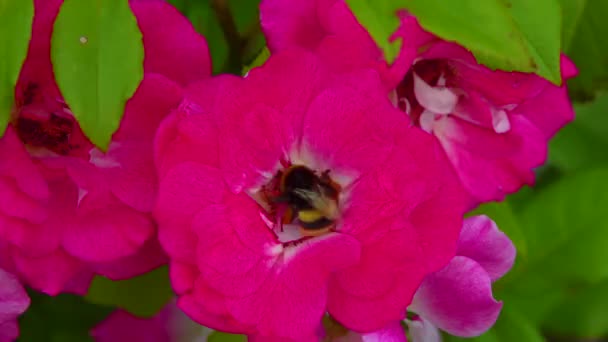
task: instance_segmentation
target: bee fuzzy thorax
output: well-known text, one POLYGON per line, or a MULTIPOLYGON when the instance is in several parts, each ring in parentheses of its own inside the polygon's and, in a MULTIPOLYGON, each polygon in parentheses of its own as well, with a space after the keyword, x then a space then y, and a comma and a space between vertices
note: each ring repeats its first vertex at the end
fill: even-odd
POLYGON ((271 208, 270 215, 276 217, 275 221, 279 223, 281 231, 284 225, 297 225, 302 237, 309 237, 322 235, 334 229, 339 218, 339 200, 341 187, 330 179, 329 171, 317 172, 303 165, 291 165, 279 171, 263 191, 263 196, 271 208))

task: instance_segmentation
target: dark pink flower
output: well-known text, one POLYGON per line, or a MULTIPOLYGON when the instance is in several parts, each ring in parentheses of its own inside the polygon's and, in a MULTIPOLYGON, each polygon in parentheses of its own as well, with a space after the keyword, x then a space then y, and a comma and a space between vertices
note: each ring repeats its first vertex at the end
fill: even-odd
MULTIPOLYGON (((495 323, 503 304, 493 298, 491 284, 509 271, 513 264, 516 252, 515 248, 507 236, 499 230, 494 222, 485 216, 476 216, 465 220, 455 256, 446 267, 426 277, 414 297, 412 304, 408 309, 419 315, 419 320, 426 321, 418 323, 419 327, 413 326, 420 331, 427 331, 422 335, 432 335, 432 326, 428 326, 429 323, 456 336, 471 337, 480 335, 486 331, 495 323)), ((421 340, 425 342, 429 338, 421 340)), ((414 342, 421 342, 415 339, 414 342)))
POLYGON ((176 306, 173 301, 165 306, 158 314, 150 318, 139 318, 123 310, 117 310, 91 330, 91 336, 98 342, 135 342, 139 341, 152 342, 177 342, 206 341, 213 330, 199 325, 191 320, 176 306))
POLYGON ((62 2, 58 0, 36 0, 33 36, 15 92, 16 101, 12 120, 0 142, 0 240, 4 241, 17 274, 33 287, 50 294, 66 291, 84 291, 94 272, 113 278, 125 278, 147 271, 165 262, 165 258, 155 239, 155 224, 151 215, 157 190, 152 148, 154 134, 161 120, 182 100, 182 85, 210 75, 210 63, 205 39, 196 33, 188 21, 164 1, 132 1, 131 5, 143 34, 145 53, 145 76, 136 93, 128 102, 119 130, 115 133, 107 153, 102 153, 86 139, 62 97, 54 80, 50 57, 50 40, 53 23, 62 2))
POLYGON ((23 313, 28 307, 30 303, 30 300, 26 292, 18 280, 16 276, 8 272, 4 269, 0 267, 0 342, 9 342, 13 341, 18 337, 19 333, 17 322, 17 317, 23 313))
MULTIPOLYGON (((475 216, 465 220, 461 232, 455 257, 442 269, 427 276, 415 294, 408 311, 415 313, 414 317, 405 320, 412 342, 440 342, 441 338, 438 328, 444 330, 453 335, 463 337, 479 336, 493 326, 502 308, 502 303, 495 300, 492 295, 492 283, 509 271, 513 264, 516 252, 515 248, 507 236, 499 230, 494 222, 486 216, 475 216)), ((405 341, 405 334, 400 324, 394 323, 371 334, 359 334, 352 332, 337 341, 348 342, 387 341, 405 341), (373 339, 380 334, 383 339, 373 339)))
POLYGON ((302 50, 292 50, 272 56, 264 66, 254 69, 243 79, 230 76, 220 76, 191 86, 180 109, 163 121, 156 140, 156 161, 160 177, 160 186, 156 212, 161 243, 170 257, 171 280, 179 298, 178 304, 192 319, 214 329, 286 340, 315 340, 323 314, 327 312, 346 326, 357 331, 373 331, 401 319, 423 277, 443 267, 454 256, 464 205, 461 189, 439 147, 430 136, 417 129, 408 128, 406 117, 393 107, 386 96, 377 73, 371 70, 338 76, 315 56, 302 50), (277 202, 281 175, 295 166, 306 168, 302 179, 317 178, 317 194, 321 181, 335 193, 332 220, 320 231, 301 230, 301 224, 282 214, 287 208, 277 202))
MULTIPOLYGON (((557 86, 535 75, 513 72, 493 71, 477 63, 473 55, 457 44, 444 41, 423 30, 413 16, 403 13, 401 26, 392 38, 403 40, 401 54, 391 67, 380 61, 379 50, 362 26, 358 24, 343 0, 292 1, 278 0, 264 0, 261 7, 262 24, 273 53, 294 46, 304 47, 317 53, 337 70, 342 71, 371 67, 379 71, 395 105, 408 114, 412 123, 437 137, 471 197, 471 205, 490 200, 501 200, 505 194, 516 192, 522 185, 534 183, 533 169, 541 165, 546 159, 547 140, 574 116, 565 85, 557 86)), ((561 59, 562 77, 564 81, 576 74, 575 66, 563 55, 561 59)))

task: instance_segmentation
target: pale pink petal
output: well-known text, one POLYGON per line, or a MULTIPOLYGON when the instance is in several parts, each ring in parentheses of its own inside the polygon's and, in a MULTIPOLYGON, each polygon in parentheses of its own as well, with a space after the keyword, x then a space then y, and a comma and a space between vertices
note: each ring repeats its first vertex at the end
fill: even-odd
POLYGON ((338 342, 407 342, 406 334, 403 328, 399 322, 395 322, 381 329, 372 332, 364 333, 349 332, 346 336, 334 338, 333 341, 338 342))
POLYGON ((12 341, 18 336, 17 317, 20 315, 27 309, 30 304, 30 300, 25 290, 19 282, 16 276, 9 273, 2 269, 0 269, 0 341, 12 341))
POLYGON ((414 90, 416 98, 421 105, 432 112, 439 114, 450 114, 454 109, 458 100, 458 96, 450 89, 445 87, 433 87, 427 83, 414 72, 414 90))
POLYGON ((183 85, 199 79, 208 78, 211 72, 211 63, 208 48, 204 37, 198 34, 190 22, 172 6, 164 1, 153 0, 149 1, 134 1, 130 3, 143 35, 145 54, 144 67, 146 72, 152 72, 161 74, 183 85))
POLYGON ((458 243, 457 255, 464 256, 469 258, 475 261, 483 267, 493 281, 497 280, 510 270, 514 263, 516 252, 515 247, 507 235, 500 231, 494 222, 486 216, 482 215, 469 218, 464 221, 463 228, 458 243))
POLYGON ((420 317, 410 320, 405 321, 408 327, 408 330, 413 342, 440 342, 442 341, 440 332, 433 324, 426 320, 420 317))
POLYGON ((362 342, 408 342, 404 331, 400 323, 396 322, 380 330, 374 332, 362 334, 362 342))
POLYGON ((428 320, 441 329, 451 334, 463 337, 471 337, 480 335, 494 324, 502 307, 502 303, 496 301, 492 296, 491 279, 483 267, 473 260, 463 256, 456 256, 445 268, 428 276, 417 291, 410 308, 422 317, 428 320))

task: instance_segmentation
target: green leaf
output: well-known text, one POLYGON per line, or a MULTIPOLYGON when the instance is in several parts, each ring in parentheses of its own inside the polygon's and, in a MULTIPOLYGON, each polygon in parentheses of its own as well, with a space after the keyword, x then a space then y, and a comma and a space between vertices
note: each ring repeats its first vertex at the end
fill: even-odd
POLYGON ((270 56, 270 52, 268 48, 264 47, 262 51, 255 58, 252 62, 252 63, 244 67, 243 68, 243 75, 250 71, 252 69, 256 67, 260 66, 266 62, 266 61, 270 56))
POLYGON ((550 143, 549 154, 549 161, 561 170, 569 172, 603 164, 608 164, 608 155, 605 153, 608 148, 608 108, 608 94, 603 94, 590 103, 580 104, 575 104, 576 117, 574 121, 559 131, 550 143))
POLYGON ((207 341, 210 342, 243 342, 247 341, 247 339, 245 335, 230 334, 221 332, 213 332, 209 337, 207 341))
POLYGON ((568 296, 556 309, 551 311, 549 315, 545 320, 543 325, 545 329, 555 335, 594 338, 600 338, 608 333, 608 281, 605 281, 590 287, 571 287, 568 292, 568 296))
POLYGON ((34 11, 33 0, 0 0, 0 100, 0 138, 3 134, 11 118, 11 112, 14 102, 14 89, 23 63, 26 57, 31 34, 34 11))
POLYGON ((545 341, 540 332, 535 326, 525 319, 525 317, 515 308, 506 303, 505 303, 498 319, 494 326, 486 333, 478 337, 465 339, 446 335, 446 341, 460 341, 483 342, 511 342, 515 341, 530 342, 541 342, 545 341))
MULTIPOLYGON (((225 70, 228 62, 229 52, 229 47, 218 19, 213 9, 210 1, 172 0, 168 0, 188 18, 198 32, 204 35, 207 41, 213 63, 213 72, 217 74, 225 70)), ((265 43, 264 38, 259 28, 259 12, 258 7, 260 0, 229 0, 228 5, 232 14, 236 27, 242 38, 246 39, 246 43, 243 47, 242 60, 245 64, 250 63, 259 53, 263 48, 265 43)))
POLYGON ((395 59, 399 52, 400 46, 397 42, 393 42, 389 40, 390 36, 395 32, 399 25, 399 20, 397 16, 397 10, 403 7, 399 4, 403 1, 377 0, 346 0, 351 10, 361 24, 365 26, 367 30, 377 44, 384 52, 386 60, 390 63, 395 59))
POLYGON ((113 134, 119 126, 126 102, 134 93, 143 77, 143 62, 144 54, 142 37, 135 18, 126 0, 66 0, 63 4, 54 26, 51 48, 52 58, 56 79, 66 101, 87 137, 102 150, 106 150, 113 134))
POLYGON ((107 317, 113 309, 88 303, 82 297, 73 295, 65 294, 53 297, 31 291, 29 294, 31 299, 31 304, 25 314, 19 318, 20 334, 19 342, 59 341, 63 342, 74 341, 93 341, 89 334, 91 329, 107 317))
POLYGON ((564 179, 548 187, 540 193, 527 205, 522 213, 521 222, 526 222, 524 229, 528 246, 530 263, 539 264, 546 275, 559 279, 580 282, 594 283, 608 278, 608 250, 605 243, 608 239, 608 222, 605 218, 605 212, 597 208, 608 208, 608 168, 604 168, 584 172, 564 179))
POLYGON ((481 63, 491 68, 511 71, 534 72, 556 84, 561 84, 561 77, 559 65, 561 22, 559 4, 554 0, 487 0, 483 1, 473 0, 448 1, 442 0, 397 0, 367 1, 352 0, 348 2, 358 19, 368 30, 379 46, 384 49, 388 62, 392 61, 398 52, 398 46, 387 41, 399 24, 396 13, 400 9, 405 9, 414 14, 425 29, 444 39, 457 42, 471 51, 481 63))
POLYGON ((521 208, 519 218, 528 248, 528 256, 526 260, 518 259, 514 268, 507 276, 496 284, 496 296, 519 310, 530 322, 541 323, 567 299, 573 289, 583 289, 601 282, 608 280, 608 265, 605 261, 608 257, 608 250, 605 245, 608 235, 608 223, 605 219, 604 211, 598 208, 608 207, 608 183, 604 182, 608 174, 608 167, 587 171, 564 178, 546 187, 527 200, 527 205, 521 208))
POLYGON ((162 267, 146 274, 126 280, 120 281, 112 281, 106 278, 98 276, 94 279, 87 295, 85 298, 92 303, 119 307, 141 317, 149 317, 153 316, 161 310, 171 299, 174 295, 170 285, 167 267, 162 267))
POLYGON ((228 57, 228 46, 221 27, 211 7, 210 1, 173 0, 168 0, 175 6, 188 18, 198 32, 205 36, 210 52, 213 65, 213 73, 220 73, 228 57))
POLYGON ((434 0, 402 0, 406 8, 418 17, 421 24, 424 28, 447 40, 455 41, 472 51, 480 63, 494 69, 534 72, 557 84, 561 83, 559 64, 560 40, 561 25, 559 7, 555 0, 494 0, 480 1, 474 0, 454 1, 434 0))
POLYGON ((605 13, 608 13, 608 2, 601 0, 560 0, 564 19, 564 28, 562 34, 564 51, 573 61, 579 69, 579 75, 575 78, 568 82, 570 92, 576 99, 589 99, 594 97, 598 91, 608 88, 608 24, 605 13))
POLYGON ((524 41, 533 59, 535 67, 534 72, 539 75, 560 86, 562 82, 560 63, 561 41, 561 14, 559 4, 557 0, 537 0, 533 1, 525 0, 510 0, 510 11, 524 39, 524 41))

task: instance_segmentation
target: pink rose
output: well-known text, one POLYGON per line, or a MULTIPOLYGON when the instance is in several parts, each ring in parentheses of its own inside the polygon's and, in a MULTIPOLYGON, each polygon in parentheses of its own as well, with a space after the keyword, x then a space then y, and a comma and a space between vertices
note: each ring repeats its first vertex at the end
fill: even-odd
MULTIPOLYGON (((332 70, 343 72, 364 68, 374 68, 379 72, 394 104, 409 116, 410 123, 435 136, 440 142, 463 185, 470 195, 470 207, 486 201, 503 199, 505 195, 516 191, 524 184, 534 184, 534 170, 546 160, 547 141, 574 116, 565 85, 557 86, 536 75, 513 72, 493 71, 479 64, 471 53, 456 43, 447 42, 423 30, 413 16, 402 12, 401 25, 392 38, 402 40, 401 54, 390 67, 382 58, 381 52, 366 31, 357 21, 343 0, 290 1, 282 0, 263 0, 261 7, 261 22, 272 52, 277 52, 293 47, 300 47, 314 52, 332 66, 332 70)), ((563 55, 560 60, 563 81, 576 75, 576 67, 563 55)))
POLYGON ((337 74, 311 53, 296 49, 273 55, 266 64, 251 71, 247 77, 220 76, 191 85, 180 109, 165 119, 157 135, 155 159, 160 177, 159 197, 155 213, 159 224, 159 238, 170 258, 171 281, 179 297, 178 304, 192 319, 213 329, 259 336, 263 340, 315 340, 322 316, 327 312, 347 327, 357 331, 375 331, 389 323, 403 319, 414 293, 425 276, 440 269, 454 256, 464 208, 464 194, 440 148, 430 135, 407 125, 407 118, 389 102, 376 71, 358 70, 350 74, 337 74), (316 219, 311 219, 315 211, 306 211, 314 199, 318 209, 316 219), (304 228, 306 222, 318 224, 320 229, 304 228))
POLYGON ((128 102, 119 130, 114 134, 107 153, 103 153, 94 147, 83 134, 69 109, 64 102, 54 79, 50 57, 50 41, 53 23, 62 2, 57 0, 37 0, 32 37, 28 54, 16 88, 13 119, 0 141, 0 239, 7 243, 6 249, 18 275, 34 288, 53 295, 63 291, 85 291, 93 274, 101 274, 114 279, 130 277, 145 272, 167 261, 155 239, 155 224, 151 215, 157 190, 152 147, 154 134, 160 122, 182 100, 182 87, 192 81, 208 77, 210 73, 210 62, 205 41, 175 9, 163 1, 132 1, 131 5, 143 34, 145 53, 145 76, 136 93, 128 102))
MULTIPOLYGON (((507 236, 499 230, 494 222, 485 216, 475 216, 465 220, 458 243, 456 255, 444 268, 427 276, 418 289, 408 310, 412 317, 405 320, 412 342, 441 342, 441 336, 438 328, 456 336, 465 337, 472 337, 481 335, 493 326, 502 308, 502 303, 495 300, 492 294, 492 284, 510 270, 514 262, 516 252, 514 246, 507 236)), ((337 340, 339 342, 358 342, 387 341, 406 342, 404 330, 397 321, 375 332, 364 334, 351 333, 337 340)))

